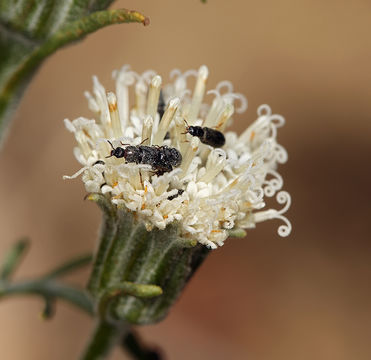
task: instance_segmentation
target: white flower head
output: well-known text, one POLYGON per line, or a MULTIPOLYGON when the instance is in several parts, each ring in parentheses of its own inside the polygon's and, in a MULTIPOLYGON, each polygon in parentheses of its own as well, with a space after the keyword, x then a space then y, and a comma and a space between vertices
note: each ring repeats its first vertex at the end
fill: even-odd
POLYGON ((148 231, 156 227, 163 230, 169 223, 178 222, 182 236, 196 240, 212 249, 222 245, 232 230, 254 227, 256 223, 270 219, 281 219, 284 223, 278 229, 279 236, 287 236, 291 231, 291 224, 284 215, 291 203, 289 194, 281 189, 284 181, 276 170, 278 165, 287 161, 287 151, 277 143, 277 129, 285 123, 281 115, 273 114, 268 104, 258 107, 258 118, 240 135, 226 130, 231 123, 234 112, 243 113, 247 107, 247 99, 241 94, 235 93, 230 82, 222 81, 212 90, 206 91, 208 68, 202 65, 199 70, 190 70, 182 73, 178 70, 171 71, 172 83, 162 85, 162 78, 153 71, 147 71, 140 75, 126 65, 119 70, 112 73, 116 83, 116 93, 106 91, 97 78, 93 77, 93 93, 86 92, 89 108, 94 114, 94 119, 80 117, 72 121, 65 119, 65 125, 75 136, 78 145, 74 150, 75 157, 84 167, 70 178, 81 175, 87 191, 105 194, 116 205, 134 213, 138 220, 144 222, 148 231), (160 172, 156 168, 156 160, 132 162, 127 155, 122 157, 110 156, 113 149, 125 149, 129 146, 143 147, 148 146, 157 154, 169 148, 175 148, 181 155, 181 163, 160 172), (208 145, 204 138, 193 136, 188 132, 190 126, 197 126, 216 130, 225 134, 225 145, 218 149, 208 145), (274 197, 284 207, 280 210, 270 209, 265 210, 265 197, 274 197), (196 82, 193 91, 188 88, 189 77, 195 77, 196 82), (129 104, 130 91, 135 99, 133 105, 129 104), (206 103, 205 98, 211 98, 211 104, 206 103))

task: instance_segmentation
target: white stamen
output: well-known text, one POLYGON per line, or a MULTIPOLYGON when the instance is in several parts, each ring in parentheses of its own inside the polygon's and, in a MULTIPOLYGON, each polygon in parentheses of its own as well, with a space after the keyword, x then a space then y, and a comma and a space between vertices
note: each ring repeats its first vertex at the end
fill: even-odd
POLYGON ((92 111, 96 113, 99 113, 100 111, 99 107, 96 101, 92 95, 87 91, 85 91, 84 94, 88 101, 88 108, 92 111))
POLYGON ((278 234, 283 237, 288 236, 291 232, 292 228, 291 224, 285 216, 281 215, 287 211, 291 204, 291 199, 290 194, 284 191, 280 191, 276 196, 277 202, 281 204, 285 204, 284 208, 280 210, 271 209, 264 211, 258 212, 253 214, 255 223, 260 222, 267 220, 275 219, 279 219, 285 222, 285 225, 281 225, 278 229, 278 234))
POLYGON ((66 128, 67 128, 68 131, 72 132, 72 133, 76 131, 76 128, 75 127, 70 120, 66 118, 65 120, 64 118, 64 123, 66 128))
POLYGON ((125 65, 118 71, 114 71, 112 75, 115 80, 116 78, 116 90, 118 102, 118 110, 120 115, 120 119, 122 128, 124 128, 128 125, 129 121, 129 93, 128 87, 134 84, 135 78, 139 76, 134 72, 130 70, 130 66, 125 65))
POLYGON ((175 75, 176 77, 175 81, 174 79, 173 90, 173 95, 183 99, 184 96, 191 93, 189 89, 187 89, 187 78, 191 76, 195 76, 196 77, 198 73, 196 70, 189 70, 182 74, 179 69, 176 69, 170 73, 170 78, 172 79, 175 75))
POLYGON ((154 76, 156 75, 156 72, 153 70, 147 70, 143 72, 141 76, 143 80, 149 84, 154 76))
POLYGON ((170 99, 169 105, 165 112, 159 125, 158 130, 154 137, 153 144, 156 145, 162 145, 164 139, 167 131, 168 131, 169 127, 170 124, 173 119, 176 112, 180 103, 180 99, 179 98, 175 98, 171 100, 170 99))
POLYGON ((224 151, 220 149, 214 149, 210 154, 207 161, 206 166, 206 170, 205 174, 198 180, 201 182, 209 183, 211 181, 224 169, 226 162, 226 155, 224 151))
POLYGON ((175 124, 175 129, 174 134, 175 132, 175 139, 177 148, 179 149, 182 155, 184 157, 187 146, 186 128, 186 124, 183 118, 181 117, 176 117, 175 124))
POLYGON ((139 116, 143 116, 145 112, 146 108, 146 103, 147 87, 143 81, 140 81, 136 83, 135 90, 135 109, 136 109, 139 116))
POLYGON ((119 115, 117 107, 117 102, 115 94, 111 92, 107 92, 107 98, 109 109, 111 121, 113 132, 113 134, 115 138, 119 138, 123 136, 119 115))
POLYGON ((152 143, 152 133, 153 123, 153 119, 149 114, 144 120, 143 124, 142 135, 142 144, 145 145, 151 145, 152 143))
POLYGON ((225 87, 227 88, 227 93, 229 93, 233 92, 233 85, 230 81, 226 80, 219 82, 216 87, 216 90, 220 93, 222 88, 225 87))
POLYGON ((143 189, 143 178, 142 171, 143 170, 139 169, 134 173, 133 180, 133 184, 136 190, 137 189, 143 189))
POLYGON ((231 104, 227 104, 224 109, 219 118, 216 126, 215 127, 217 130, 223 132, 226 127, 228 121, 233 114, 234 112, 234 106, 231 104))
POLYGON ((248 103, 246 98, 244 95, 237 93, 229 93, 231 94, 227 94, 223 95, 223 99, 232 104, 233 104, 234 100, 239 100, 240 104, 240 105, 236 110, 237 113, 242 113, 246 111, 248 106, 248 103))
POLYGON ((76 131, 75 133, 75 137, 80 149, 82 153, 86 159, 89 157, 91 150, 91 149, 88 144, 87 137, 83 131, 76 131))
POLYGON ((275 195, 276 191, 280 190, 282 188, 283 184, 283 180, 280 174, 273 170, 269 170, 268 172, 267 170, 267 175, 270 174, 274 177, 273 178, 269 180, 264 181, 265 186, 264 189, 264 193, 267 197, 271 197, 275 195))
POLYGON ((208 68, 204 65, 202 66, 201 66, 198 73, 198 77, 196 83, 193 95, 191 107, 188 116, 188 121, 190 125, 193 125, 195 120, 196 120, 199 112, 200 108, 204 95, 206 87, 206 82, 208 78, 208 68))
MULTIPOLYGON (((224 104, 219 94, 214 98, 214 99, 211 107, 203 123, 203 126, 208 127, 213 127, 215 126, 217 122, 217 118, 220 112, 222 111, 224 104)), ((211 91, 207 92, 211 94, 211 91)))
POLYGON ((172 79, 176 76, 177 77, 181 75, 181 73, 180 69, 174 69, 170 71, 169 78, 172 79))
POLYGON ((76 178, 86 170, 90 167, 89 166, 85 166, 78 171, 72 175, 71 176, 65 175, 63 177, 64 181, 66 179, 74 179, 76 178))
MULTIPOLYGON (((110 133, 111 131, 110 117, 109 112, 105 89, 100 83, 97 77, 93 75, 94 95, 95 93, 97 103, 100 109, 100 120, 103 125, 105 125, 106 131, 110 133)), ((106 135, 110 135, 112 134, 108 134, 106 135)))
POLYGON ((181 168, 183 171, 181 175, 183 178, 187 173, 187 171, 192 161, 195 156, 199 146, 200 141, 197 137, 193 137, 190 143, 189 144, 184 156, 182 160, 181 168))
POLYGON ((147 105, 146 114, 152 116, 153 119, 155 119, 155 115, 157 114, 157 110, 162 81, 161 76, 157 75, 152 78, 152 80, 149 89, 147 105))
POLYGON ((263 104, 258 107, 257 112, 258 116, 263 116, 267 115, 268 116, 272 114, 270 106, 266 104, 263 104))

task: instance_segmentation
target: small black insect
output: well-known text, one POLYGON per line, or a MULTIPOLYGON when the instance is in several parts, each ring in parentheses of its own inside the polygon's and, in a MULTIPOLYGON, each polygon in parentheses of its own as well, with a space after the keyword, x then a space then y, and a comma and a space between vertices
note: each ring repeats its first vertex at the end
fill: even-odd
POLYGON ((182 159, 182 155, 177 149, 166 146, 152 146, 136 145, 138 146, 129 145, 125 147, 114 147, 110 141, 108 141, 112 148, 110 155, 106 158, 113 156, 117 158, 125 158, 127 163, 146 164, 151 165, 155 173, 160 176, 166 172, 172 171, 174 167, 180 166, 182 159))
POLYGON ((185 192, 184 191, 183 189, 178 189, 178 192, 174 195, 168 197, 167 199, 171 201, 172 200, 181 195, 185 192))
POLYGON ((186 133, 189 133, 190 135, 198 137, 203 144, 209 145, 215 148, 218 148, 224 146, 225 142, 225 138, 222 132, 207 127, 195 126, 189 126, 187 122, 185 121, 187 125, 186 129, 186 133))

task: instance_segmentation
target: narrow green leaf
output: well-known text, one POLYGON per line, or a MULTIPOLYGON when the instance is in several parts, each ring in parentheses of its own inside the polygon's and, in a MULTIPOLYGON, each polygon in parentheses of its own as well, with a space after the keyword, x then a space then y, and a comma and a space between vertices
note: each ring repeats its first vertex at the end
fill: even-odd
POLYGON ((0 283, 0 299, 13 295, 38 295, 43 297, 44 299, 48 298, 59 298, 75 305, 89 314, 94 314, 93 305, 90 299, 86 293, 77 288, 58 283, 50 280, 34 280, 21 282, 13 284, 0 283))
POLYGON ((18 100, 38 67, 47 56, 64 46, 82 39, 87 35, 99 29, 109 25, 134 22, 149 25, 149 18, 135 11, 124 9, 98 11, 89 13, 95 9, 108 6, 111 1, 107 0, 86 1, 76 0, 69 2, 53 2, 47 0, 44 7, 37 10, 41 3, 37 1, 24 12, 25 7, 20 6, 22 11, 6 2, 5 6, 0 2, 0 26, 0 141, 2 140, 12 113, 18 100))
POLYGON ((20 263, 25 253, 29 246, 29 240, 25 238, 20 240, 15 244, 13 246, 6 255, 1 269, 0 275, 0 279, 4 281, 9 279, 12 275, 20 263))
POLYGON ((99 360, 108 359, 110 353, 113 349, 117 343, 119 343, 121 337, 125 336, 129 333, 130 329, 129 325, 124 322, 117 323, 111 323, 107 321, 98 321, 96 325, 95 329, 89 341, 85 350, 79 360, 99 360))
POLYGON ((54 51, 58 48, 74 41, 79 40, 89 34, 109 25, 136 22, 145 25, 149 25, 149 19, 140 13, 139 12, 125 9, 116 9, 110 10, 98 11, 66 25, 46 41, 41 52, 48 54, 52 51, 54 51))

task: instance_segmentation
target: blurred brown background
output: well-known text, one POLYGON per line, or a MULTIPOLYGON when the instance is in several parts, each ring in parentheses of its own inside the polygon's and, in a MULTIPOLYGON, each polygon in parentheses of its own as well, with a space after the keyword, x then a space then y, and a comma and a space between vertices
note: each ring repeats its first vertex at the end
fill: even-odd
MULTIPOLYGON (((164 349, 169 360, 243 359, 260 360, 362 360, 371 358, 371 261, 370 226, 371 176, 370 166, 371 94, 371 4, 364 0, 344 1, 295 0, 233 1, 210 0, 206 6, 197 1, 158 0, 154 1, 118 1, 115 6, 139 10, 151 17, 151 25, 146 28, 138 24, 122 25, 101 30, 80 44, 64 49, 51 57, 36 76, 19 108, 7 142, 0 156, 0 198, 1 254, 21 235, 30 235, 33 247, 18 272, 18 277, 35 276, 72 256, 93 249, 100 218, 99 210, 92 204, 83 201, 84 191, 81 181, 62 181, 62 174, 73 174, 79 167, 72 154, 74 139, 64 128, 62 120, 90 114, 82 91, 91 88, 91 74, 97 74, 108 90, 114 88, 110 72, 128 62, 138 72, 152 67, 165 76, 175 67, 185 70, 207 64, 211 72, 210 88, 220 80, 229 79, 235 84, 235 89, 247 96, 249 103, 247 114, 234 123, 238 132, 255 119, 257 105, 269 103, 274 112, 284 115, 288 123, 279 132, 279 140, 289 151, 289 162, 279 169, 294 200, 288 215, 294 225, 290 238, 278 238, 276 221, 262 223, 244 239, 230 239, 223 248, 213 252, 166 320, 160 324, 138 329, 145 340, 164 349)), ((76 359, 85 342, 92 325, 91 319, 59 301, 55 318, 48 322, 40 321, 41 300, 34 298, 14 298, 0 303, 0 334, 1 360, 20 359, 76 359)), ((69 280, 82 283, 87 275, 86 271, 69 280)), ((121 351, 116 351, 113 359, 127 359, 121 351)))

